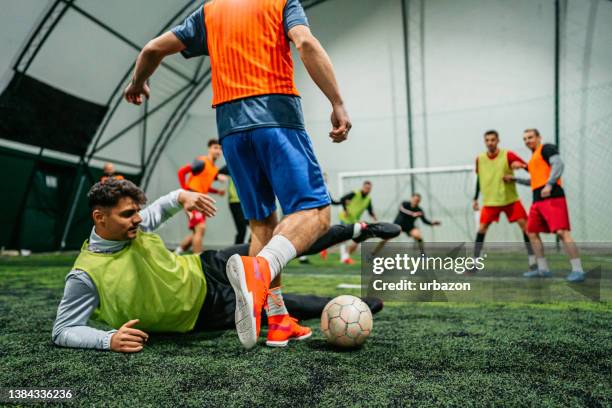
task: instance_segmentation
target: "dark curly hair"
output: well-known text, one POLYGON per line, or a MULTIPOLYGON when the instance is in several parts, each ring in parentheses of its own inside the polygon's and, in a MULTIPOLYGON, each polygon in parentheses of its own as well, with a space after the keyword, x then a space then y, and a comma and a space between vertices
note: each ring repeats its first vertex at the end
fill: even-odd
POLYGON ((142 205, 146 203, 146 197, 143 191, 131 181, 123 179, 118 179, 110 177, 104 181, 98 182, 92 186, 87 195, 90 209, 94 209, 98 207, 110 208, 115 206, 122 197, 131 197, 137 204, 142 205))

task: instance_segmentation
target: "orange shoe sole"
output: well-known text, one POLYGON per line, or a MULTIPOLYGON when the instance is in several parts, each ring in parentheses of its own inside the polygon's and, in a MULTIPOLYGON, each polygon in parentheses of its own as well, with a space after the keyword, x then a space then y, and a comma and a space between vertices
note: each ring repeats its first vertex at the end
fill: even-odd
POLYGON ((257 344, 256 319, 253 312, 254 308, 253 295, 248 289, 246 282, 246 276, 244 266, 241 258, 237 253, 229 258, 226 267, 226 272, 231 285, 234 291, 236 299, 235 320, 236 328, 240 342, 247 350, 252 348, 257 344))

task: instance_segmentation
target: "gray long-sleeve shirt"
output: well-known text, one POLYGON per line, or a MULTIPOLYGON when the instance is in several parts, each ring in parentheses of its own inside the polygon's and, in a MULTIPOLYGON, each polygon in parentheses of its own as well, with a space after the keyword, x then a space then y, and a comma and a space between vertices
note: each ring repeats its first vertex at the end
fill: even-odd
MULTIPOLYGON (((88 326, 89 319, 99 303, 99 297, 94 283, 86 272, 74 268, 66 275, 64 294, 59 306, 52 333, 53 343, 59 346, 81 348, 92 348, 104 350, 109 350, 111 336, 117 330, 103 331, 88 326)), ((178 197, 181 190, 176 190, 160 198, 139 213, 142 219, 140 227, 143 231, 149 232, 158 228, 167 220, 181 210, 178 197)), ((111 241, 101 238, 95 231, 95 226, 90 234, 88 249, 93 252, 106 253, 112 253, 117 252, 124 248, 131 241, 111 241)))

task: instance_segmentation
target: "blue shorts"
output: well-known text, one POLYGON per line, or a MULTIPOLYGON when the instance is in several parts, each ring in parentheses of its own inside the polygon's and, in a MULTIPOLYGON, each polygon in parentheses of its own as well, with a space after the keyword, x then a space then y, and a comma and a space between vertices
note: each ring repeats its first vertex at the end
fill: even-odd
POLYGON ((245 216, 248 220, 263 220, 276 211, 276 197, 285 215, 304 210, 328 206, 331 202, 320 167, 315 156, 310 138, 304 130, 279 127, 263 127, 230 134, 221 139, 223 154, 236 187, 245 216))

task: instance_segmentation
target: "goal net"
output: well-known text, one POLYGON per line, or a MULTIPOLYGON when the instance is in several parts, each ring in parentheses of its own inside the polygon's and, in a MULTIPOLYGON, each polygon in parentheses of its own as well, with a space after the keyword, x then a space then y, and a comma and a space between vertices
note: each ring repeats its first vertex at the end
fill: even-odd
MULTIPOLYGON (((338 198, 351 191, 360 189, 364 180, 372 181, 372 204, 379 221, 393 222, 397 214, 399 206, 402 201, 408 201, 413 192, 421 194, 422 198, 420 206, 429 220, 439 220, 443 224, 439 227, 432 228, 423 224, 421 220, 417 221, 415 225, 420 228, 426 241, 439 242, 472 241, 475 235, 478 213, 473 211, 472 204, 476 179, 473 165, 443 167, 363 171, 338 173, 338 198)), ((368 220, 367 212, 363 217, 368 220)))

